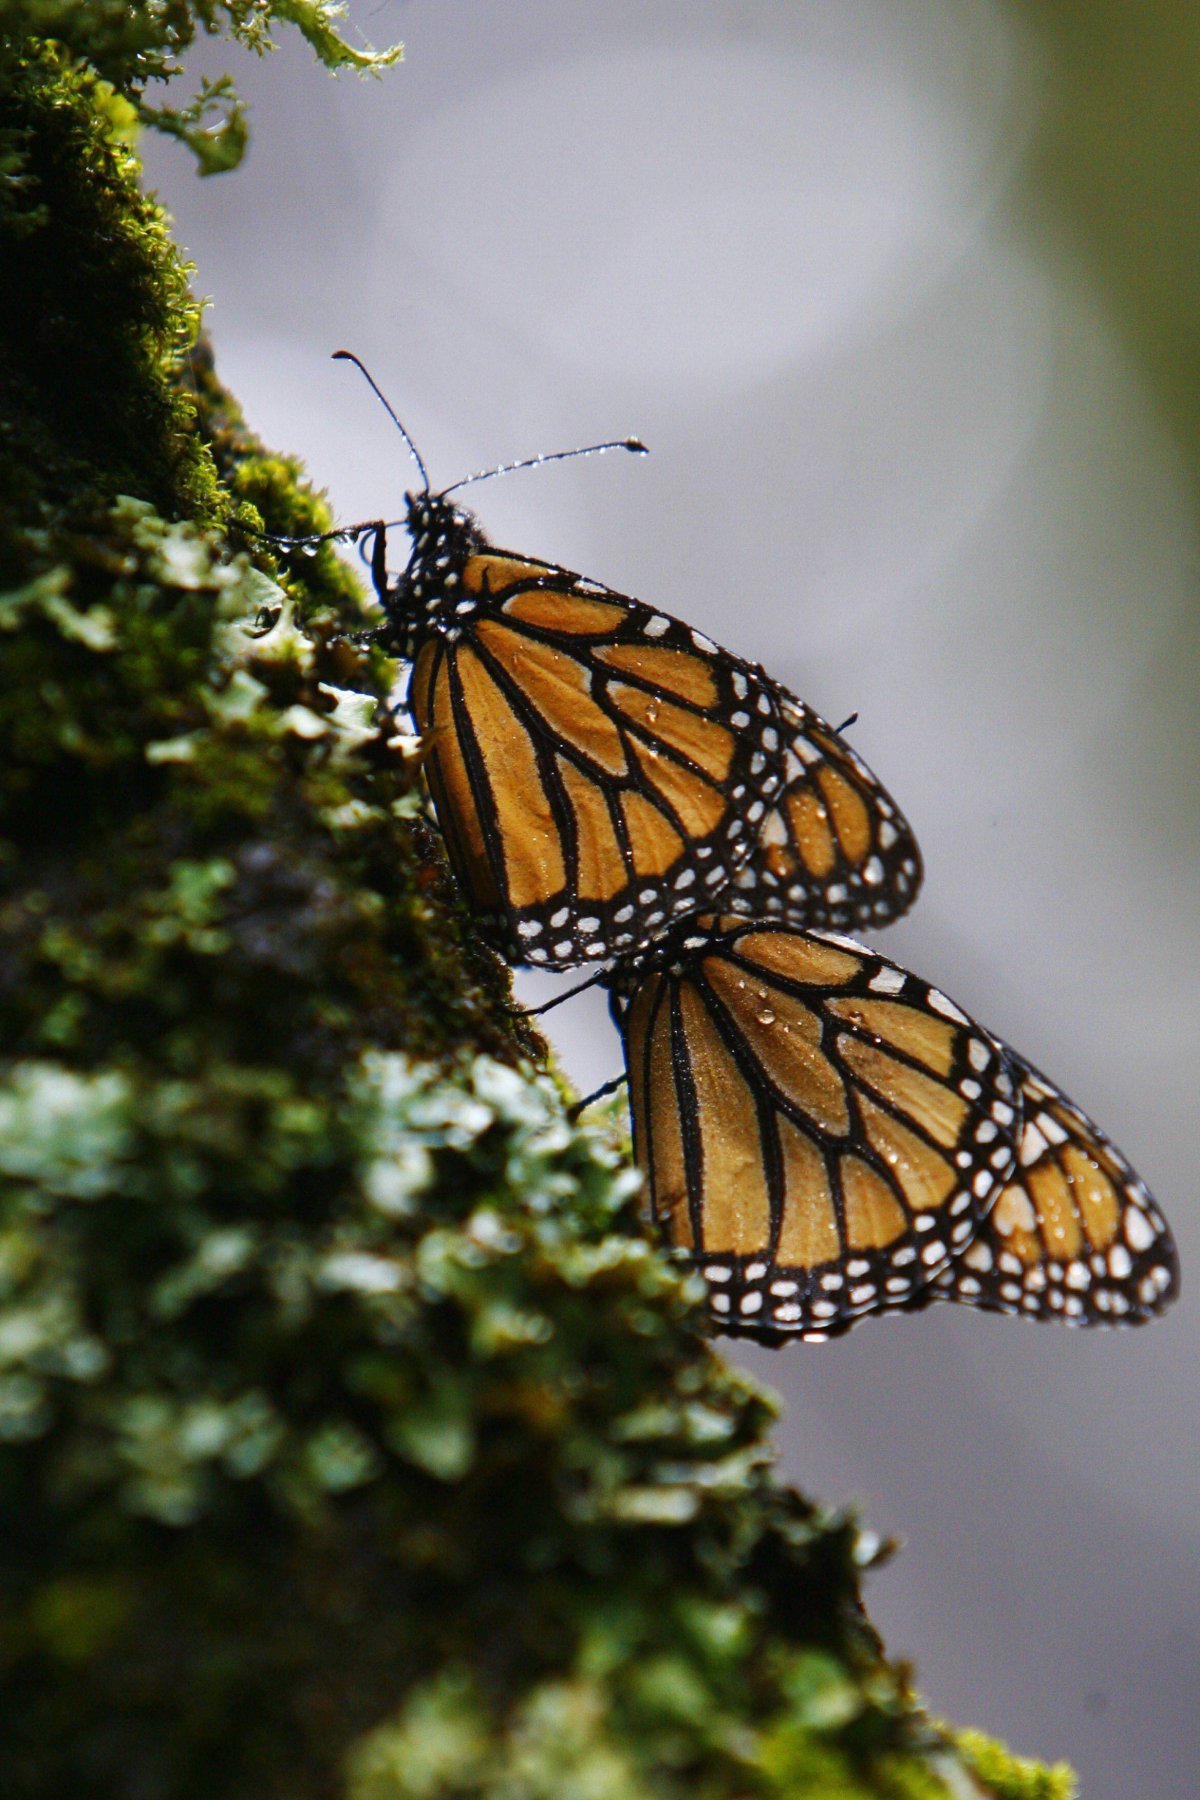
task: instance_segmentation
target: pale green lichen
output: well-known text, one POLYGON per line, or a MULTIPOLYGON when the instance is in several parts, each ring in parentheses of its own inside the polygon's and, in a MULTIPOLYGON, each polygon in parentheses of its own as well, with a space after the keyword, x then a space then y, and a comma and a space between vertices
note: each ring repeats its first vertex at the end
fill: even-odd
POLYGON ((584 1646, 576 1670, 533 1686, 506 1717, 498 1713, 466 1668, 451 1668, 418 1687, 397 1719, 377 1729, 355 1748, 348 1762, 348 1800, 604 1800, 641 1800, 646 1793, 697 1800, 728 1793, 788 1796, 788 1800, 947 1800, 952 1791, 920 1760, 885 1753, 866 1761, 846 1748, 845 1736, 865 1712, 862 1694, 833 1658, 820 1651, 799 1652, 789 1670, 786 1723, 750 1724, 715 1707, 711 1683, 685 1655, 663 1655, 636 1663, 627 1681, 615 1681, 613 1649, 602 1641, 584 1646))
MULTIPOLYGON (((201 1652, 251 1629, 278 1678, 270 1563, 236 1596, 196 1587, 210 1551, 260 1517, 283 1558, 311 1556, 316 1589, 287 1609, 307 1648, 304 1680, 332 1680, 347 1643, 309 1633, 333 1564, 358 1667, 374 1669, 381 1635, 397 1701, 360 1737, 354 1706, 326 1721, 317 1768, 344 1757, 354 1799, 584 1794, 774 1795, 923 1800, 952 1794, 953 1751, 920 1717, 856 1611, 859 1541, 852 1523, 807 1507, 772 1481, 768 1405, 706 1347, 699 1287, 644 1237, 633 1175, 596 1128, 567 1124, 557 1086, 531 1071, 476 1057, 453 1072, 378 1050, 362 1055, 337 1106, 299 1097, 280 1076, 236 1083, 77 1077, 48 1062, 20 1067, 0 1127, 7 1226, 0 1266, 8 1436, 69 1516, 118 1523, 129 1546, 92 1609, 65 1573, 9 1569, 17 1641, 45 1647, 45 1617, 65 1636, 76 1744, 99 1756, 121 1686, 169 1632, 178 1662, 181 1594, 201 1652), (257 1115, 252 1156, 235 1114, 249 1104, 257 1115)), ((264 1770, 247 1745, 235 1745, 199 1662, 189 1664, 189 1731, 214 1711, 226 1793, 249 1792, 264 1770)), ((173 1690, 121 1736, 121 1758, 152 1768, 179 1701, 173 1690)), ((42 1699, 28 1721, 36 1741, 62 1749, 42 1699)), ((1051 1800, 1061 1789, 1003 1786, 972 1791, 1051 1800)), ((291 1695, 270 1701, 282 1758, 291 1695)))

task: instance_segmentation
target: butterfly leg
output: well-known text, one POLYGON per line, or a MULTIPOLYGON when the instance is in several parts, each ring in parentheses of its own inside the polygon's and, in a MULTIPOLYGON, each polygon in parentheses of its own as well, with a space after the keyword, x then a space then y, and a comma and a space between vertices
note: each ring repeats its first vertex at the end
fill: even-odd
POLYGON ((606 978, 607 971, 602 971, 534 1008, 516 1008, 506 1009, 508 1016, 516 1018, 533 1018, 541 1016, 568 1000, 584 992, 597 985, 606 978))
MULTIPOLYGON (((380 521, 352 528, 358 534, 356 538, 360 558, 370 570, 372 584, 378 603, 386 611, 388 588, 386 561, 386 523, 380 521), (367 533, 371 533, 371 548, 369 557, 365 554, 367 533)), ((389 641, 389 627, 383 626, 367 632, 355 634, 352 641, 363 645, 384 644, 389 641)))
POLYGON ((341 541, 359 544, 368 533, 372 534, 372 546, 369 561, 373 586, 381 604, 386 596, 387 584, 386 564, 387 522, 379 519, 340 527, 326 532, 302 535, 291 535, 241 527, 248 535, 285 549, 300 548, 314 549, 324 543, 341 541))
MULTIPOLYGON (((386 537, 387 527, 384 522, 379 522, 367 528, 372 532, 372 544, 369 564, 373 588, 380 605, 385 606, 388 587, 386 561, 386 537)), ((361 555, 365 546, 365 542, 359 546, 361 555)))
MULTIPOLYGON (((381 606, 386 606, 388 587, 386 556, 388 521, 376 520, 356 523, 322 533, 297 536, 261 531, 244 526, 247 534, 285 549, 314 549, 324 543, 342 541, 358 544, 362 555, 368 533, 371 541, 370 556, 362 558, 369 565, 374 592, 381 606)), ((388 627, 380 627, 351 635, 350 641, 366 647, 390 642, 388 627)))
POLYGON ((582 1113, 595 1102, 615 1092, 626 1083, 628 1077, 624 1073, 605 1084, 568 1109, 567 1117, 570 1122, 575 1123, 582 1113))

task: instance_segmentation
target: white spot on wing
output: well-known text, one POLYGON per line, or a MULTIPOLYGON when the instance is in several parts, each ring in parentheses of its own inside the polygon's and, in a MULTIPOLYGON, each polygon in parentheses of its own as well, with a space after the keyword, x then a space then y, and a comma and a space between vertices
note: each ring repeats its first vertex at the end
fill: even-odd
POLYGON ((867 984, 875 992, 893 995, 899 994, 906 985, 907 977, 902 970, 884 965, 867 984))
POLYGON ((1043 1156, 1049 1154, 1049 1145, 1035 1122, 1030 1121, 1025 1124, 1022 1136, 1020 1150, 1021 1163, 1025 1166, 1030 1166, 1043 1156))
POLYGON ((967 1017, 950 999, 938 990, 929 988, 927 998, 929 1006, 943 1016, 955 1022, 965 1025, 969 1024, 967 1017))

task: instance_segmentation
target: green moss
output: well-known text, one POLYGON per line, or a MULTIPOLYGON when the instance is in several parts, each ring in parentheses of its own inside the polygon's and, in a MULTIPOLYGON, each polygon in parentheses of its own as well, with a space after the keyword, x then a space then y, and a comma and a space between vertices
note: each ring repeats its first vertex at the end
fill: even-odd
MULTIPOLYGON (((51 42, 74 70, 100 77, 121 105, 120 120, 130 118, 179 138, 193 151, 202 174, 215 174, 237 167, 247 142, 246 120, 234 87, 227 75, 202 81, 195 95, 181 106, 151 102, 147 93, 180 75, 182 57, 200 35, 223 35, 259 55, 271 50, 279 28, 296 28, 331 73, 348 68, 366 74, 378 73, 401 57, 399 45, 377 53, 368 44, 349 44, 336 28, 345 8, 322 0, 160 0, 154 6, 130 6, 123 0, 0 0, 0 33, 13 47, 7 56, 18 61, 28 45, 51 42)), ((6 132, 10 179, 25 181, 32 134, 19 121, 6 132)), ((24 200, 20 188, 3 198, 24 200)), ((0 52, 0 79, 5 58, 0 52)))
POLYGON ((283 592, 199 528, 166 524, 143 503, 123 500, 71 539, 74 556, 0 599, 0 627, 13 677, 0 692, 0 865, 24 873, 0 907, 0 934, 13 976, 0 1003, 0 1029, 10 1054, 99 1047, 140 1055, 148 1028, 175 1067, 192 1067, 205 1043, 231 1050, 257 1031, 258 1010, 267 1007, 290 1055, 302 1043, 314 1059, 341 1059, 365 1042, 429 1051, 468 1041, 504 1054, 511 1035, 493 1009, 507 985, 496 964, 471 942, 442 870, 437 842, 422 815, 414 760, 372 691, 372 659, 343 641, 302 636, 283 592))
POLYGON ((270 451, 247 427, 239 405, 217 378, 210 344, 202 334, 190 353, 188 381, 196 400, 198 429, 210 449, 219 478, 234 504, 231 521, 238 541, 260 566, 278 579, 299 607, 309 629, 329 636, 340 627, 364 626, 361 588, 332 544, 306 546, 292 557, 278 557, 258 534, 264 531, 283 537, 304 537, 330 531, 336 523, 324 497, 312 491, 299 460, 270 451))
POLYGON ((76 511, 83 497, 110 499, 121 490, 147 499, 169 516, 212 516, 218 508, 211 462, 192 427, 192 407, 174 384, 174 375, 197 327, 198 311, 187 289, 187 270, 171 243, 162 210, 136 188, 137 165, 130 150, 115 139, 93 75, 76 70, 56 48, 44 45, 15 65, 0 63, 0 92, 7 129, 38 150, 20 178, 21 210, 0 215, 5 277, 0 286, 0 380, 6 396, 0 447, 0 514, 7 528, 0 542, 0 578, 15 579, 21 567, 11 524, 42 509, 49 520, 76 511))
MULTIPOLYGON (((198 330, 199 312, 160 206, 138 189, 132 126, 141 118, 186 139, 209 170, 233 165, 244 142, 244 124, 231 89, 221 82, 202 92, 198 107, 150 106, 146 84, 170 80, 194 35, 224 29, 251 49, 264 52, 281 24, 298 27, 327 67, 376 71, 400 54, 348 46, 333 28, 338 9, 312 0, 236 0, 231 4, 131 7, 108 0, 2 0, 0 7, 0 244, 6 272, 0 287, 0 382, 6 397, 0 440, 0 580, 15 581, 22 571, 21 547, 11 536, 11 521, 42 509, 75 512, 83 495, 106 502, 122 491, 150 501, 167 517, 217 521, 228 513, 188 390, 186 362, 198 330), (210 103, 228 106, 224 125, 214 130, 203 123, 210 103)), ((295 464, 257 477, 244 474, 245 489, 297 493, 295 464)))
MULTIPOLYGON (((254 27, 259 8, 92 8, 42 5, 61 42, 0 60, 23 157, 5 230, 29 289, 0 303, 42 335, 31 345, 5 331, 0 739, 0 1683, 0 1790, 17 1800, 67 1792, 76 1800, 401 1800, 416 1797, 902 1800, 1065 1794, 1063 1779, 933 1728, 865 1621, 858 1592, 867 1546, 852 1523, 777 1485, 771 1474, 772 1404, 705 1341, 701 1287, 649 1241, 612 1117, 572 1126, 538 1038, 507 1015, 508 979, 452 890, 419 787, 419 751, 384 706, 395 670, 354 638, 366 616, 360 586, 328 547, 280 566, 255 532, 324 530, 332 521, 295 462, 262 447, 217 379, 160 212, 139 194, 115 94, 130 43, 165 19, 254 27)), ((320 38, 326 10, 275 5, 320 38)))
POLYGON ((1074 1774, 1064 1762, 1049 1768, 1032 1761, 1015 1757, 1003 1746, 976 1730, 964 1730, 954 1734, 954 1740, 967 1765, 999 1800, 1074 1800, 1078 1790, 1074 1774))

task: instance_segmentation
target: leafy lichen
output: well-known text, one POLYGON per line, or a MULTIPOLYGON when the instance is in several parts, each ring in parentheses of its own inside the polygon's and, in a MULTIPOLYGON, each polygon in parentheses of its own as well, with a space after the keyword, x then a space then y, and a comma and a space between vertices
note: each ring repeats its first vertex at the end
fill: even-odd
POLYGON ((369 656, 341 638, 299 632, 293 601, 266 577, 192 524, 167 525, 145 502, 124 498, 70 534, 71 562, 56 562, 0 599, 0 635, 10 676, 1 692, 0 856, 17 875, 2 912, 8 980, 0 1008, 9 1055, 63 1050, 91 1058, 102 1046, 192 1072, 211 1053, 260 1049, 260 1019, 268 1016, 279 1039, 267 1059, 338 1067, 366 1043, 424 1052, 470 1042, 515 1055, 511 1029, 495 1012, 506 984, 498 967, 469 937, 441 870, 435 837, 422 816, 413 748, 380 702, 369 656))
POLYGON ((645 1237, 634 1175, 602 1124, 571 1125, 537 1039, 509 1016, 507 972, 479 942, 449 883, 419 789, 419 749, 390 714, 391 665, 355 640, 364 605, 355 581, 328 548, 281 570, 254 532, 324 529, 331 521, 294 462, 259 445, 217 379, 161 211, 137 190, 120 64, 139 30, 292 20, 323 38, 328 9, 298 6, 136 9, 45 4, 14 9, 56 38, 6 49, 0 76, 22 155, 0 230, 22 284, 4 283, 0 690, 0 1564, 0 1787, 6 1795, 312 1800, 542 1800, 821 1795, 822 1800, 1065 1800, 1067 1780, 932 1726, 865 1621, 857 1589, 867 1541, 772 1478, 770 1402, 707 1345, 698 1286, 645 1237))

